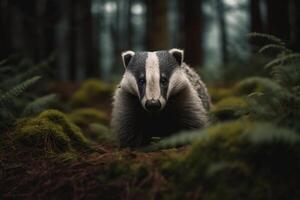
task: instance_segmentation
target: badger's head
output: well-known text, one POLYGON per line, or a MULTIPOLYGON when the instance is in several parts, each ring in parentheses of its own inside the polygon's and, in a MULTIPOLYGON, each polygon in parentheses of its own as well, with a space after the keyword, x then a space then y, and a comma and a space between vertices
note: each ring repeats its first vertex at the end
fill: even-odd
POLYGON ((183 63, 183 51, 178 49, 172 49, 168 51, 144 52, 125 51, 122 55, 123 64, 125 68, 125 72, 121 83, 121 87, 138 98, 140 101, 144 109, 150 112, 158 112, 164 108, 169 98, 179 92, 187 84, 186 78, 180 69, 180 68, 183 63))

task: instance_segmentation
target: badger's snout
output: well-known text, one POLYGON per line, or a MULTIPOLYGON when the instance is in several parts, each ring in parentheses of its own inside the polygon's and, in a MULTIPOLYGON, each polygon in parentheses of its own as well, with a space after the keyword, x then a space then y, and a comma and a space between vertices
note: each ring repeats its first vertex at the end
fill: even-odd
POLYGON ((152 99, 150 100, 146 100, 145 105, 146 110, 150 111, 151 112, 156 112, 160 110, 162 106, 160 101, 158 100, 152 99))

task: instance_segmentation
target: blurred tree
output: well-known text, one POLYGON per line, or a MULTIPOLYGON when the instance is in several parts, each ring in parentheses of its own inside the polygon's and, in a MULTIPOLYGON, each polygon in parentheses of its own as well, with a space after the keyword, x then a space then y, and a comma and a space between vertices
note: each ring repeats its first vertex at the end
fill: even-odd
POLYGON ((265 31, 263 25, 262 16, 263 18, 261 11, 261 0, 250 0, 250 8, 251 26, 251 32, 261 32, 261 33, 265 31))
POLYGON ((300 51, 300 11, 300 1, 298 0, 290 0, 290 15, 291 21, 290 19, 291 27, 291 40, 292 48, 296 50, 296 51, 300 51))
POLYGON ((166 0, 146 0, 147 8, 147 32, 148 40, 147 42, 148 50, 155 50, 166 49, 170 48, 170 43, 168 35, 168 26, 167 13, 168 1, 166 0))
POLYGON ((267 32, 281 38, 285 40, 289 40, 290 32, 289 9, 289 5, 290 1, 289 0, 285 1, 266 0, 267 6, 267 32))
POLYGON ((223 63, 226 64, 228 63, 228 51, 227 47, 228 43, 228 39, 226 27, 225 9, 223 0, 216 0, 217 17, 218 19, 220 34, 221 47, 222 59, 223 63))
POLYGON ((92 77, 97 75, 97 71, 96 67, 93 62, 92 45, 92 25, 91 4, 91 0, 84 0, 79 1, 74 1, 75 7, 74 19, 75 21, 75 28, 74 26, 76 32, 74 40, 76 50, 75 54, 76 72, 76 79, 81 80, 87 77, 92 77))
POLYGON ((116 47, 115 50, 115 61, 113 70, 114 74, 120 74, 122 73, 124 68, 122 66, 121 60, 121 56, 120 56, 123 51, 128 50, 132 48, 132 41, 131 32, 132 28, 131 19, 131 12, 132 0, 119 0, 121 1, 117 1, 117 31, 117 37, 114 38, 116 47))
POLYGON ((12 6, 10 5, 9 0, 4 0, 0 1, 0 45, 1 43, 0 52, 0 60, 1 60, 7 57, 13 52, 12 47, 11 35, 12 27, 11 28, 12 22, 12 14, 11 9, 12 11, 12 6))
POLYGON ((202 4, 202 0, 187 0, 180 2, 182 3, 183 13, 183 22, 184 26, 182 27, 184 31, 184 35, 185 51, 185 61, 193 66, 197 66, 201 65, 203 60, 202 58, 203 52, 202 47, 203 49, 202 38, 203 31, 202 10, 201 8, 202 4))

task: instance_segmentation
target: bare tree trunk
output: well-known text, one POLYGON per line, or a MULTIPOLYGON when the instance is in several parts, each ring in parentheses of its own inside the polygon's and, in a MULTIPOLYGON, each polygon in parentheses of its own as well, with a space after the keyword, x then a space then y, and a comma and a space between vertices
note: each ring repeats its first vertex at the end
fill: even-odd
POLYGON ((76 43, 77 72, 76 76, 78 80, 81 80, 87 77, 95 76, 95 71, 96 73, 95 67, 93 62, 92 45, 92 25, 91 4, 91 0, 86 0, 82 1, 78 1, 76 5, 76 12, 77 10, 76 19, 77 28, 76 26, 77 36, 76 43))
POLYGON ((267 4, 267 24, 268 22, 267 28, 267 32, 271 34, 273 34, 287 41, 289 40, 290 31, 289 22, 289 15, 288 2, 286 1, 282 1, 266 0, 267 4))
POLYGON ((261 11, 260 5, 261 7, 260 1, 262 0, 250 0, 250 8, 251 26, 251 32, 260 32, 260 33, 264 32, 263 24, 262 20, 261 11))
POLYGON ((225 11, 224 4, 223 0, 216 0, 217 12, 217 16, 220 29, 220 36, 221 46, 222 60, 224 64, 228 63, 229 58, 227 46, 228 46, 228 39, 226 27, 225 11))
POLYGON ((300 51, 300 11, 299 13, 300 7, 300 2, 297 0, 297 1, 295 0, 295 5, 296 11, 295 16, 296 14, 295 19, 296 17, 295 24, 295 28, 296 26, 295 33, 296 31, 295 36, 296 34, 295 49, 298 51, 300 51))
POLYGON ((170 48, 170 44, 168 35, 168 31, 167 10, 167 0, 147 0, 147 4, 148 14, 147 19, 148 27, 147 25, 148 31, 147 30, 148 38, 148 45, 147 45, 149 50, 157 50, 166 49, 170 48))
POLYGON ((290 34, 291 42, 291 46, 294 50, 299 51, 300 51, 300 11, 299 13, 300 7, 300 1, 298 0, 291 0, 290 3, 290 22, 291 30, 290 34))
MULTIPOLYGON (((66 9, 62 14, 57 26, 55 30, 55 35, 56 57, 57 62, 56 65, 56 69, 58 73, 58 78, 61 80, 70 80, 71 61, 70 56, 71 51, 70 47, 71 19, 70 9, 66 9)), ((65 0, 59 4, 61 10, 62 10, 67 7, 68 8, 72 7, 71 6, 71 0, 65 0)))
POLYGON ((202 32, 203 34, 202 9, 202 0, 185 0, 182 7, 183 7, 184 23, 183 21, 184 26, 183 28, 184 32, 185 54, 185 61, 193 66, 199 66, 202 64, 203 58, 202 60, 203 53, 202 32))
POLYGON ((11 7, 9 3, 9 0, 2 0, 0 3, 0 28, 1 26, 0 33, 0 42, 1 46, 0 51, 0 60, 7 58, 12 52, 12 48, 11 39, 12 35, 11 34, 11 28, 12 20, 11 16, 12 12, 11 7))

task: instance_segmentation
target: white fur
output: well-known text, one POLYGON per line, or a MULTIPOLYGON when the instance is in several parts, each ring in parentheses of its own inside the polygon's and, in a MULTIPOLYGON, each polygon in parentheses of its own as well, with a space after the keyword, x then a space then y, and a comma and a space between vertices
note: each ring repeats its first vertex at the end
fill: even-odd
POLYGON ((184 72, 179 68, 175 70, 170 78, 169 82, 169 86, 167 94, 167 100, 170 96, 174 95, 179 92, 184 88, 188 86, 189 82, 189 81, 184 72))
POLYGON ((140 97, 140 95, 136 81, 135 77, 134 76, 131 72, 125 71, 125 72, 122 79, 120 84, 121 88, 136 96, 140 97))
POLYGON ((155 99, 159 99, 161 91, 160 90, 160 76, 159 61, 157 56, 155 52, 149 52, 148 54, 148 58, 147 58, 145 67, 146 71, 146 89, 145 98, 148 100, 155 99))
POLYGON ((170 50, 169 49, 169 53, 173 55, 174 53, 178 53, 181 54, 181 59, 180 64, 182 64, 184 59, 184 51, 180 49, 174 48, 170 50))
POLYGON ((146 72, 146 90, 144 98, 142 100, 142 104, 145 108, 145 104, 147 100, 152 100, 150 99, 159 100, 162 106, 161 107, 162 110, 166 103, 166 100, 161 96, 160 81, 160 76, 159 61, 157 56, 155 52, 149 52, 148 55, 146 62, 145 68, 146 72))
POLYGON ((122 58, 123 66, 126 68, 127 67, 125 63, 125 56, 129 55, 134 56, 135 54, 135 52, 131 51, 128 51, 124 52, 121 54, 122 58))

